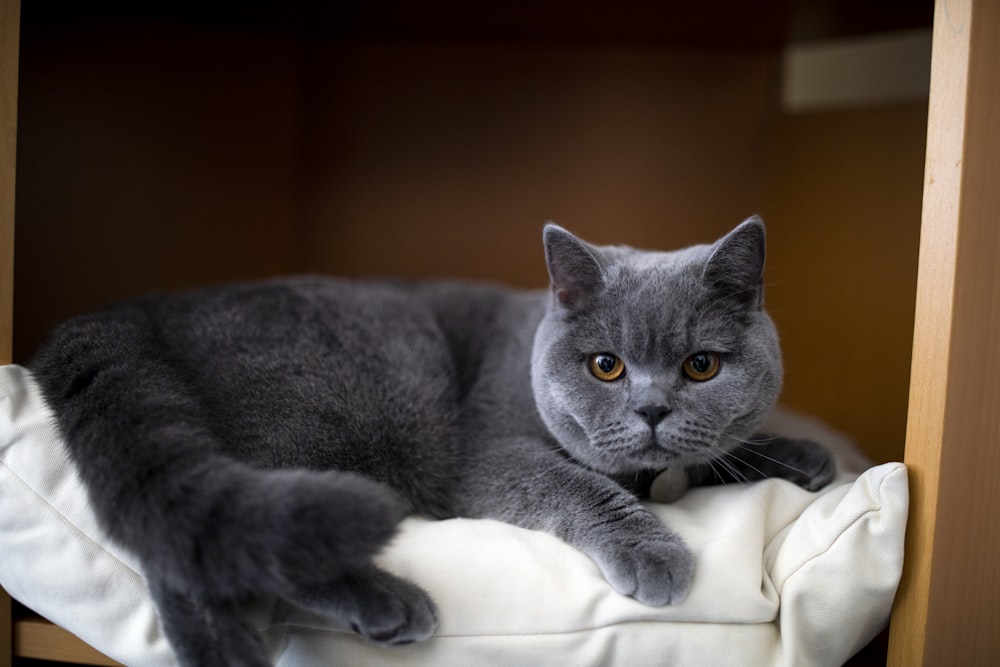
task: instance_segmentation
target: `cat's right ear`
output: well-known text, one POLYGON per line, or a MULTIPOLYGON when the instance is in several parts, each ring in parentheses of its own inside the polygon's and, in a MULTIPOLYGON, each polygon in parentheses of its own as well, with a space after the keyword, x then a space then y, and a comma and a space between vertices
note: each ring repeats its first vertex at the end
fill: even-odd
POLYGON ((717 242, 714 251, 707 262, 703 272, 705 282, 719 292, 737 297, 741 300, 758 307, 762 304, 762 281, 765 257, 765 231, 763 221, 756 215, 745 220, 732 231, 717 242))
POLYGON ((551 283, 551 291, 556 303, 572 308, 580 305, 604 287, 604 272, 601 264, 592 247, 555 223, 549 223, 544 227, 543 236, 546 260, 551 283))

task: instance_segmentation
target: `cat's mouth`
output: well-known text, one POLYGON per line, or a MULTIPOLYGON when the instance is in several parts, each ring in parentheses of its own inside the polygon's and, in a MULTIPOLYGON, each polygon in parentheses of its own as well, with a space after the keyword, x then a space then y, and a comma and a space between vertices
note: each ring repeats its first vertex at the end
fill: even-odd
POLYGON ((595 443, 590 449, 591 455, 585 459, 589 466, 611 475, 630 474, 643 470, 664 469, 679 464, 685 457, 668 443, 664 443, 656 434, 651 433, 642 440, 628 443, 619 443, 609 446, 595 443))
POLYGON ((708 457, 715 458, 709 453, 718 450, 718 438, 701 428, 689 427, 677 429, 647 429, 643 432, 633 432, 627 437, 620 433, 614 438, 595 438, 589 443, 590 463, 608 474, 630 474, 640 470, 661 469, 695 463, 708 457))
POLYGON ((581 421, 575 422, 574 436, 562 439, 563 448, 573 458, 591 469, 610 475, 631 474, 637 471, 682 466, 704 459, 717 445, 719 434, 699 424, 686 421, 679 423, 661 423, 655 428, 649 428, 648 424, 638 425, 624 421, 616 420, 595 428, 588 429, 581 421))

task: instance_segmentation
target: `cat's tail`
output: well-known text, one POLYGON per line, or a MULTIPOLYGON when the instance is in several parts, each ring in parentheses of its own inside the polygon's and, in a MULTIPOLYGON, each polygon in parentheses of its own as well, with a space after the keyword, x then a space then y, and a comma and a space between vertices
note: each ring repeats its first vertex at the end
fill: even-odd
POLYGON ((100 521, 110 537, 137 554, 148 574, 172 589, 222 599, 234 599, 260 593, 275 593, 330 582, 363 565, 391 538, 409 506, 386 485, 341 471, 261 470, 225 456, 207 414, 173 366, 158 360, 142 316, 125 313, 111 322, 79 320, 56 336, 30 364, 56 419, 100 521))

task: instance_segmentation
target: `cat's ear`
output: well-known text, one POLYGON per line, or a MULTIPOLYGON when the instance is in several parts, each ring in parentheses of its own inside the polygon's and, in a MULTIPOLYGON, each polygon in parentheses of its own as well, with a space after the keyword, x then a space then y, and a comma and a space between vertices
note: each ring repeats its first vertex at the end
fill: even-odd
POLYGON ((747 219, 715 244, 713 251, 704 268, 703 279, 708 286, 728 296, 734 296, 755 306, 763 305, 763 275, 765 256, 765 228, 762 220, 756 215, 747 219))
POLYGON ((591 246, 556 224, 550 223, 544 227, 543 237, 546 261, 551 282, 551 291, 556 302, 570 308, 580 305, 604 287, 604 273, 600 260, 591 246))

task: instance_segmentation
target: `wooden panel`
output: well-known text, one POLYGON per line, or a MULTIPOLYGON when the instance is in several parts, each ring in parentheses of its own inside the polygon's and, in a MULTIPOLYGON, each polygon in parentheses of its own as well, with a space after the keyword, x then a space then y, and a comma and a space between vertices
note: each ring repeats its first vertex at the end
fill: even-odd
POLYGON ((19 25, 19 0, 1 0, 0 5, 0 364, 10 362, 12 340, 14 236, 15 162, 16 150, 18 65, 19 25))
POLYGON ((309 43, 306 47, 268 35, 202 31, 183 25, 76 23, 25 24, 22 52, 15 360, 26 361, 46 331, 64 316, 139 292, 285 272, 473 277, 539 286, 546 281, 539 231, 552 218, 594 240, 668 248, 712 239, 762 207, 776 62, 766 51, 716 53, 639 47, 445 43, 309 43))
POLYGON ((39 25, 39 7, 25 13, 22 32, 19 104, 17 205, 18 233, 16 258, 14 360, 24 363, 48 329, 69 315, 145 291, 177 288, 193 284, 262 277, 292 271, 296 249, 299 134, 298 46, 279 39, 251 33, 202 30, 182 25, 83 20, 39 25))
POLYGON ((550 218, 595 242, 666 248, 711 240, 761 208, 765 191, 765 163, 774 104, 775 61, 767 52, 711 52, 625 47, 588 48, 530 44, 476 44, 462 43, 331 44, 314 51, 309 59, 306 164, 304 171, 306 269, 350 275, 448 276, 496 280, 535 287, 546 282, 540 229, 550 218))
POLYGON ((18 657, 41 659, 86 665, 117 667, 121 664, 97 651, 74 635, 42 618, 35 616, 20 619, 15 623, 13 635, 14 655, 18 657))
POLYGON ((12 639, 13 641, 12 626, 11 599, 7 593, 0 587, 0 667, 10 667, 12 659, 12 639))
POLYGON ((926 103, 869 108, 782 115, 775 144, 773 195, 764 216, 768 226, 767 304, 781 334, 786 377, 781 401, 824 420, 852 436, 875 461, 902 460, 905 435, 927 114, 926 103))
POLYGON ((1000 66, 996 44, 1000 44, 1000 4, 987 0, 940 1, 936 9, 924 200, 906 452, 911 478, 911 506, 903 577, 892 619, 890 663, 897 666, 995 664, 1000 648, 997 620, 1000 616, 1000 454, 1000 188, 1000 66))

